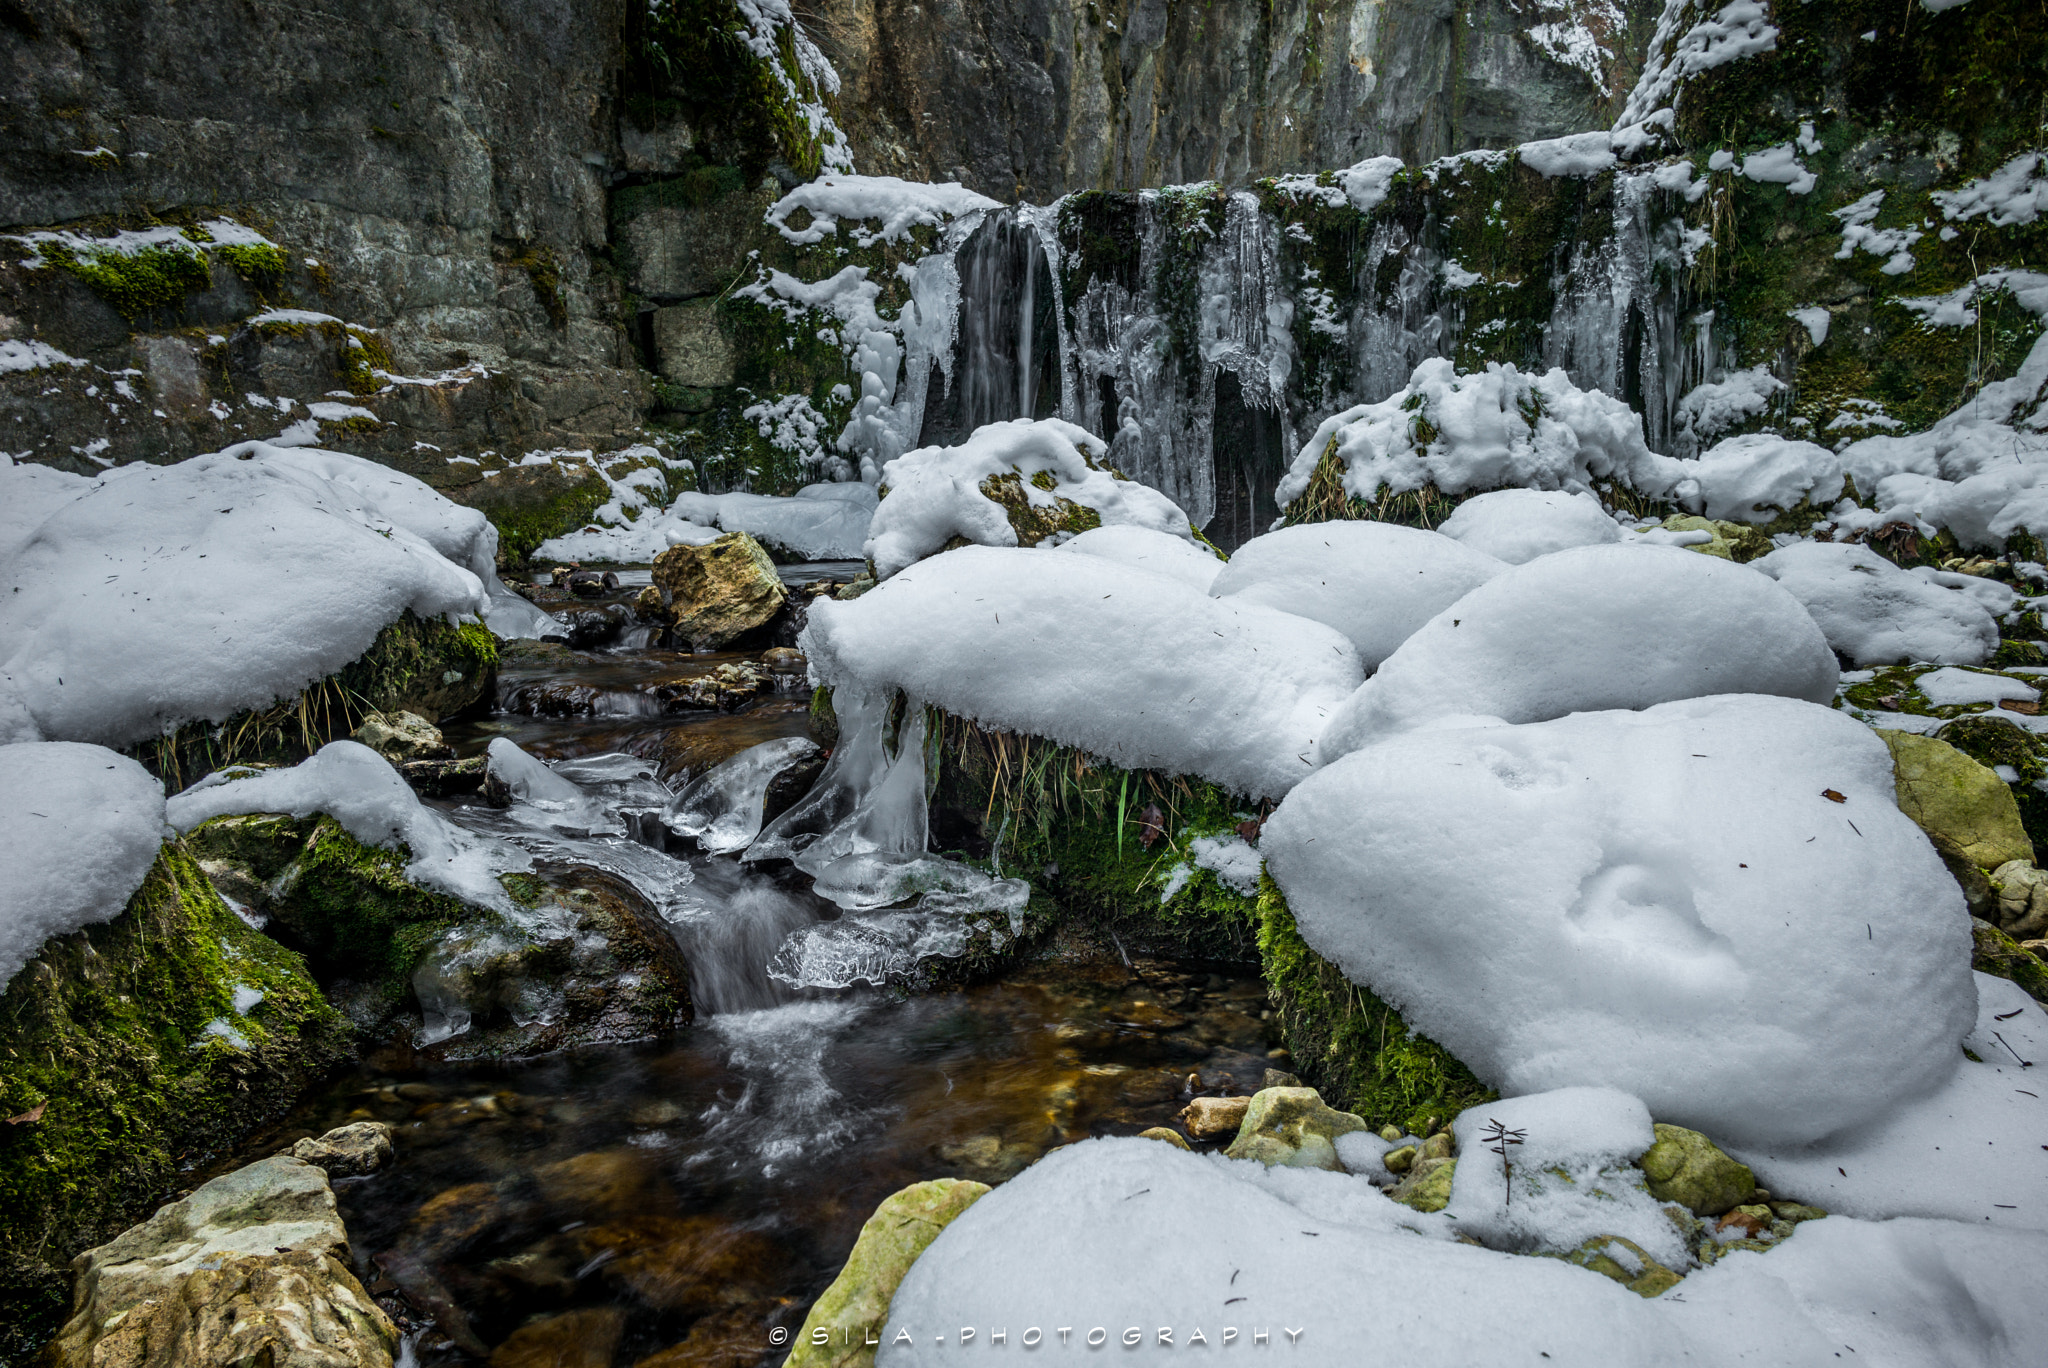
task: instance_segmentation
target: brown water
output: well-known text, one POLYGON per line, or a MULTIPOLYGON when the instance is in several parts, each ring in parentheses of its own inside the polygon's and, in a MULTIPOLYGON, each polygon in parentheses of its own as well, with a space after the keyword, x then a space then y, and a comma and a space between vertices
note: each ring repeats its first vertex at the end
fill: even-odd
MULTIPOLYGON (((811 1303, 836 1275, 866 1218, 887 1194, 921 1179, 952 1176, 999 1183, 1059 1144, 1170 1123, 1198 1075, 1203 1091, 1255 1092, 1273 1058, 1262 983, 1244 967, 1119 960, 1084 948, 1040 956, 1002 982, 921 998, 878 989, 759 995, 780 1005, 703 1016, 673 1039, 636 1046, 592 1048, 519 1063, 434 1065, 399 1046, 370 1057, 249 1147, 245 1159, 351 1120, 380 1119, 396 1126, 396 1159, 377 1174, 336 1183, 360 1275, 410 1334, 407 1351, 429 1362, 488 1356, 500 1368, 739 1365, 779 1363, 811 1303)), ((502 734, 550 760, 622 749, 660 762, 670 785, 757 741, 805 733, 808 692, 797 688, 726 713, 545 716, 503 713, 449 729, 464 755, 502 734)), ((637 694, 648 680, 752 657, 625 649, 504 671, 500 698, 537 684, 567 684, 609 695, 637 694)), ((764 898, 809 898, 791 870, 775 875, 697 856, 694 889, 735 920, 730 945, 749 946, 743 923, 764 898)))

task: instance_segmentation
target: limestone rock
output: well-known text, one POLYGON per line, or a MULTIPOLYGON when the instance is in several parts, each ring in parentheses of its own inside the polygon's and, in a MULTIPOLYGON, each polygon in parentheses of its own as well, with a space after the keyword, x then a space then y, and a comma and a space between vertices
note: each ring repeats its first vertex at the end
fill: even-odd
POLYGON ((1724 1153, 1701 1133, 1676 1126, 1659 1123, 1654 1126, 1655 1141, 1640 1161, 1650 1194, 1660 1201, 1675 1202, 1701 1217, 1717 1216, 1749 1200, 1756 1188, 1753 1172, 1724 1153))
POLYGON ((1894 761, 1898 805, 1947 855, 1951 847, 1979 869, 1990 870, 2015 860, 2032 863, 2034 854, 2010 788, 1993 772, 1944 741, 1899 731, 1881 730, 1894 761))
POLYGON ((1420 1212, 1431 1213, 1443 1210, 1450 1201, 1457 1159, 1418 1159, 1410 1169, 1407 1176, 1390 1191, 1390 1198, 1420 1212))
POLYGON ((321 1168, 331 1177, 359 1176, 373 1171, 393 1156, 393 1126, 380 1121, 363 1121, 333 1129, 320 1136, 302 1139, 284 1153, 321 1168))
POLYGON ((1344 1172, 1332 1142, 1338 1135, 1369 1129, 1364 1121, 1357 1116, 1330 1108, 1313 1088, 1273 1088, 1261 1090, 1251 1100, 1236 1140, 1226 1150, 1230 1158, 1256 1159, 1270 1166, 1309 1167, 1344 1172))
POLYGON ((874 1346, 863 1344, 867 1328, 884 1326, 894 1294, 908 1268, 945 1226, 990 1189, 985 1184, 959 1179, 939 1179, 914 1184, 886 1198, 864 1225, 842 1271, 809 1312, 784 1368, 868 1368, 874 1361, 874 1346), (813 1331, 827 1330, 827 1344, 814 1343, 813 1331))
POLYGON ((1213 1140, 1237 1135, 1252 1102, 1249 1097, 1195 1097, 1181 1113, 1180 1117, 1192 1137, 1199 1140, 1213 1140))
POLYGON ((368 714, 354 731, 351 738, 371 748, 393 762, 453 758, 453 753, 439 729, 428 719, 408 710, 386 713, 380 712, 368 714))
POLYGON ((1696 515, 1677 515, 1664 520, 1662 527, 1664 531, 1687 533, 1706 533, 1711 540, 1688 545, 1685 549, 1723 559, 1744 563, 1768 554, 1774 545, 1759 529, 1735 522, 1710 520, 1696 515))
POLYGON ((731 533, 699 547, 677 545, 663 552, 653 563, 653 582, 668 598, 674 630, 698 649, 718 648, 768 624, 786 603, 786 592, 772 561, 751 534, 731 533))
POLYGON ((1153 1127, 1140 1132, 1139 1138, 1151 1139, 1172 1144, 1184 1150, 1190 1149, 1186 1139, 1172 1129, 1164 1127, 1153 1127))
POLYGON ((2048 927, 2048 873, 2025 861, 2014 860, 1998 866, 1991 872, 1990 882, 1996 893, 2000 924, 2007 933, 2017 939, 2040 936, 2048 927))
POLYGON ((1601 1274, 1646 1298, 1654 1298, 1682 1281, 1682 1275, 1653 1259, 1631 1240, 1616 1236, 1595 1236, 1570 1253, 1557 1256, 1565 1261, 1601 1274))
POLYGON ((663 376, 677 384, 693 388, 721 388, 734 384, 736 356, 732 343, 719 325, 715 299, 702 299, 655 310, 652 317, 653 339, 659 370, 663 376))
POLYGON ((74 1315, 49 1351, 58 1368, 127 1368, 131 1365, 240 1364, 266 1362, 276 1368, 390 1368, 397 1332, 350 1271, 348 1244, 325 1172, 299 1159, 280 1154, 212 1180, 106 1244, 81 1254, 72 1264, 77 1277, 74 1315))

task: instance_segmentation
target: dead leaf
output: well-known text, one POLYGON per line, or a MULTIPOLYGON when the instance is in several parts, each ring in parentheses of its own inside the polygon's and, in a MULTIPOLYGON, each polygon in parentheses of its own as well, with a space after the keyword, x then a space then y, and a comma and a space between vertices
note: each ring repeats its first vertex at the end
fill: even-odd
POLYGON ((1822 791, 1821 796, 1833 802, 1840 804, 1847 802, 1845 795, 1830 788, 1822 791))
POLYGON ((48 1104, 46 1100, 27 1112, 6 1118, 6 1122, 11 1125, 30 1124, 38 1122, 44 1114, 48 1104))
POLYGON ((2014 699, 2005 699, 1998 702, 1999 708, 2023 715, 2038 715, 2040 711, 2040 705, 2038 701, 2029 701, 2014 699))
POLYGON ((1236 829, 1239 836, 1248 843, 1256 841, 1261 833, 1263 823, 1261 818, 1248 818, 1238 824, 1236 829))
POLYGON ((1141 845, 1147 850, 1164 835, 1164 815, 1156 804, 1149 804, 1138 815, 1139 835, 1141 845))

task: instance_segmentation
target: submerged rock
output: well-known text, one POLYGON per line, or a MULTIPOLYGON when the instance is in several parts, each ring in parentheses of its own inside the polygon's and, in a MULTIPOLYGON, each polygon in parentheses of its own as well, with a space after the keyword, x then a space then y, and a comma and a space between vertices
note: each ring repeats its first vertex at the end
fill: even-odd
POLYGON ((324 1170, 331 1177, 358 1176, 372 1172, 393 1156, 393 1126, 379 1121, 363 1121, 333 1129, 320 1136, 301 1139, 284 1153, 324 1170))
POLYGON ((750 534, 736 531, 701 546, 677 545, 663 552, 653 563, 653 583, 666 595, 673 630, 695 649, 717 649, 768 625, 785 604, 787 594, 770 556, 750 534))
POLYGON ((1237 1137, 1225 1152, 1233 1159, 1256 1159, 1270 1166, 1307 1167, 1344 1172, 1333 1142, 1340 1135, 1370 1129, 1362 1118, 1330 1108, 1313 1088, 1265 1088, 1251 1099, 1237 1137))
POLYGON ((625 1313, 618 1307, 607 1306, 577 1309, 531 1322, 517 1329, 491 1353, 490 1368, 609 1368, 625 1322, 625 1313))
POLYGON ((868 1329, 884 1326, 895 1291, 913 1262, 950 1222, 991 1189, 986 1184, 960 1179, 938 1179, 910 1185, 884 1200, 865 1224, 840 1274, 810 1310, 784 1368, 865 1368, 873 1362, 875 1345, 866 1343, 868 1329))
POLYGON ((1750 1200, 1756 1188, 1753 1172, 1720 1150, 1703 1133, 1660 1122, 1654 1126, 1656 1141, 1640 1160, 1650 1194, 1660 1201, 1675 1202, 1701 1217, 1716 1216, 1750 1200))
POLYGON ((389 1368, 397 1343, 396 1329, 348 1269, 349 1245, 324 1171, 290 1156, 274 1156, 225 1174, 73 1262, 78 1279, 75 1313, 48 1352, 56 1368, 101 1368, 125 1364, 267 1364, 274 1368, 389 1368))

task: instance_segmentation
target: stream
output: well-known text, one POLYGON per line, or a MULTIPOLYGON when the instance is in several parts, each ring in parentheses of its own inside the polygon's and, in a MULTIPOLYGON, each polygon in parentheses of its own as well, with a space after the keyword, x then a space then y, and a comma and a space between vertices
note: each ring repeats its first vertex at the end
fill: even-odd
MULTIPOLYGON (((790 865, 700 854, 650 822, 624 836, 525 838, 549 863, 593 864, 629 881, 667 917, 689 961, 696 1022, 667 1040, 579 1049, 519 1062, 438 1063, 400 1043, 373 1050, 233 1157, 237 1164, 349 1121, 379 1119, 395 1126, 396 1159, 372 1175, 335 1182, 358 1274, 407 1333, 405 1360, 446 1363, 487 1356, 501 1368, 776 1364, 880 1200, 911 1182, 947 1176, 999 1183, 1060 1144, 1167 1124, 1193 1092, 1255 1092, 1273 1059, 1263 982, 1244 966, 1038 953, 999 982, 919 997, 888 988, 795 989, 767 974, 768 959, 792 932, 841 915, 790 865)), ((716 763, 762 741, 810 735, 808 690, 797 680, 729 712, 662 713, 642 686, 760 658, 760 652, 695 655, 638 644, 647 634, 628 627, 611 647, 514 659, 502 670, 493 712, 449 725, 444 735, 467 758, 502 736, 575 778, 605 773, 605 756, 637 756, 672 794, 716 763)), ((461 799, 436 804, 462 826, 520 840, 504 812, 461 799)), ((628 602, 648 576, 627 570, 610 602, 628 602)), ((851 567, 784 567, 791 584, 851 567)))

